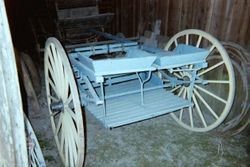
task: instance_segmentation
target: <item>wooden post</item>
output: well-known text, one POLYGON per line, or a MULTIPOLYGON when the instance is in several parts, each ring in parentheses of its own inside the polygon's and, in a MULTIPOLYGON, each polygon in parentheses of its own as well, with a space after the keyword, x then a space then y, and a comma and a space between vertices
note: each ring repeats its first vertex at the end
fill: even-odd
POLYGON ((16 64, 15 59, 13 46, 8 23, 7 18, 4 0, 0 0, 0 63, 0 105, 1 103, 0 112, 0 135, 1 133, 0 142, 0 167, 26 167, 28 166, 26 142, 25 138, 24 121, 20 91, 19 83, 18 81, 16 64))

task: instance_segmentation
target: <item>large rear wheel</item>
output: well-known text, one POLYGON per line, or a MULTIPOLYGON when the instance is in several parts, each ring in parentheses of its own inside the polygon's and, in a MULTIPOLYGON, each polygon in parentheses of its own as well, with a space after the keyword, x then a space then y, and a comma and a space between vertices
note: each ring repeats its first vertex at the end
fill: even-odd
MULTIPOLYGON (((183 98, 192 101, 194 105, 190 107, 171 113, 171 115, 175 121, 185 128, 194 131, 203 132, 211 130, 221 124, 228 114, 231 108, 234 99, 235 89, 235 84, 234 71, 229 57, 226 51, 220 43, 219 41, 209 34, 201 30, 189 29, 178 33, 171 38, 165 47, 165 50, 172 51, 180 44, 192 45, 192 46, 209 50, 209 54, 206 60, 208 64, 208 66, 197 71, 195 78, 194 85, 192 86, 185 84, 176 86, 170 91, 183 98)), ((171 74, 178 79, 182 79, 192 80, 192 75, 186 70, 181 70, 188 68, 191 72, 194 67, 193 63, 182 67, 171 74)))

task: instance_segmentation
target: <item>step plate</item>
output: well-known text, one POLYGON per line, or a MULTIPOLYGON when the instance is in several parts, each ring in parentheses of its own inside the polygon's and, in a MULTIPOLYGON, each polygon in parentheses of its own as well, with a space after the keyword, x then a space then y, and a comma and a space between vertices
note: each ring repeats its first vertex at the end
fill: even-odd
POLYGON ((182 108, 187 107, 192 105, 192 103, 186 100, 184 100, 163 89, 148 91, 144 93, 144 105, 141 105, 141 94, 139 93, 118 97, 106 100, 106 125, 103 115, 103 105, 96 106, 95 104, 90 104, 86 106, 87 111, 91 113, 107 127, 111 128, 120 126, 132 123, 159 116, 168 113, 178 110, 182 108))

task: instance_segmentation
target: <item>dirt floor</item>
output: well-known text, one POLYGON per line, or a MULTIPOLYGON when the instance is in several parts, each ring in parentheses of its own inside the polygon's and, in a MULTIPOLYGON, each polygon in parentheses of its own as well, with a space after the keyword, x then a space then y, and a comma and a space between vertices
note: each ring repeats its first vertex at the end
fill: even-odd
MULTIPOLYGON (((212 166, 236 166, 245 167, 250 166, 250 136, 239 135, 232 137, 222 137, 214 135, 210 133, 199 133, 191 132, 181 127, 168 115, 110 130, 106 129, 92 116, 87 113, 87 122, 84 123, 87 130, 86 139, 87 147, 85 163, 85 167, 164 167, 179 166, 177 167, 212 166)), ((44 156, 48 167, 58 167, 63 166, 59 157, 50 125, 49 115, 47 109, 44 86, 39 97, 42 112, 38 113, 30 113, 31 122, 35 131, 43 151, 44 156)))

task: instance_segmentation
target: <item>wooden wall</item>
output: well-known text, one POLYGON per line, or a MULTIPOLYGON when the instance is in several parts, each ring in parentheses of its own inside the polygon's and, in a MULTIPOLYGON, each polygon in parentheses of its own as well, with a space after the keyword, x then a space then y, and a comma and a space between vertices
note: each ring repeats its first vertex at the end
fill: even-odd
MULTIPOLYGON (((209 32, 221 40, 236 42, 243 45, 246 45, 250 43, 250 0, 132 0, 113 0, 113 11, 115 15, 112 27, 112 33, 121 32, 129 37, 137 35, 137 33, 150 28, 152 23, 157 19, 162 20, 161 35, 171 36, 180 31, 189 28, 197 28, 209 32)), ((103 2, 108 0, 102 0, 103 2)))
MULTIPOLYGON (((211 33, 221 40, 228 41, 232 41, 244 45, 250 46, 250 0, 53 0, 37 0, 34 2, 31 0, 16 0, 12 1, 6 1, 8 12, 10 19, 10 24, 15 45, 19 48, 30 48, 37 41, 34 41, 29 25, 28 18, 31 20, 45 20, 46 25, 42 26, 38 25, 40 27, 44 27, 45 31, 36 30, 36 34, 49 33, 49 36, 55 36, 55 28, 53 18, 56 19, 55 5, 56 6, 61 9, 96 5, 98 3, 100 13, 111 12, 115 14, 112 23, 104 30, 115 35, 118 31, 124 33, 126 37, 132 37, 143 33, 145 29, 149 31, 156 19, 160 19, 162 21, 161 28, 161 35, 168 36, 172 36, 182 30, 189 28, 195 28, 204 30, 211 33)), ((44 39, 38 41, 43 45, 44 39)))

